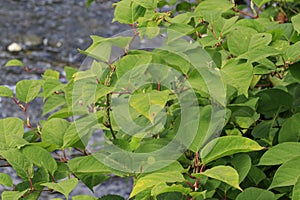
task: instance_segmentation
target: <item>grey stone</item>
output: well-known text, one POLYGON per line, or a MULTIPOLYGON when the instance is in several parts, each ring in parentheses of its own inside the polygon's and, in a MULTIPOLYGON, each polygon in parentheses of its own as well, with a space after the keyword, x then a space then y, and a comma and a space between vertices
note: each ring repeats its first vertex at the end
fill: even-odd
POLYGON ((39 36, 34 34, 29 34, 31 35, 25 35, 23 38, 23 42, 25 46, 26 49, 30 50, 34 50, 41 49, 41 47, 43 43, 43 39, 39 36))

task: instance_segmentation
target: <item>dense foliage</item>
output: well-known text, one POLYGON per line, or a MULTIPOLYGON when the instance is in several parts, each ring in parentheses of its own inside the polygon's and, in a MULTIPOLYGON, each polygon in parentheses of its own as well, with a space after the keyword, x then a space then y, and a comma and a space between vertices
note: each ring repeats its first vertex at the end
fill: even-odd
MULTIPOLYGON (((21 199, 37 199, 42 192, 57 191, 68 197, 80 180, 91 189, 107 179, 112 174, 123 177, 134 177, 134 186, 129 199, 195 199, 224 199, 251 200, 300 199, 300 34, 300 2, 296 0, 277 1, 273 0, 252 0, 248 5, 226 0, 181 1, 167 0, 123 0, 115 4, 114 21, 131 25, 132 30, 111 38, 92 36, 93 43, 88 49, 79 51, 89 56, 89 69, 84 66, 79 70, 65 66, 63 74, 50 69, 43 74, 41 80, 23 80, 17 83, 15 92, 5 86, 0 86, 0 96, 10 98, 24 111, 25 117, 0 119, 0 159, 14 169, 23 182, 15 186, 8 174, 0 173, 0 184, 11 188, 2 193, 2 200, 21 199), (43 120, 35 127, 30 120, 30 103, 36 98, 44 98, 43 120), (88 142, 99 129, 105 132, 100 144, 88 142), (134 46, 136 41, 145 42, 146 46, 134 46), (101 149, 92 148, 93 144, 101 149), (154 45, 158 39, 160 45, 154 45)), ((5 66, 22 66, 27 70, 19 60, 11 60, 5 66)), ((76 196, 71 199, 96 199, 88 196, 76 196)), ((99 199, 124 199, 114 195, 99 199)), ((94 5, 88 0, 87 5, 94 5)))

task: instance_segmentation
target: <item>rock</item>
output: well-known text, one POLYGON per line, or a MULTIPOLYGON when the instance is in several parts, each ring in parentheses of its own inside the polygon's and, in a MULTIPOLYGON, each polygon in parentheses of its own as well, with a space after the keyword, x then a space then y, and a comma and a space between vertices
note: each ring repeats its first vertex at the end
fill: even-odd
POLYGON ((59 40, 55 39, 51 39, 47 41, 47 43, 50 47, 54 48, 58 48, 62 47, 63 43, 59 40))
POLYGON ((13 53, 22 51, 22 46, 20 44, 13 42, 15 43, 10 43, 12 44, 8 45, 7 49, 8 51, 13 53))
POLYGON ((23 37, 23 41, 25 46, 27 50, 36 50, 41 49, 41 47, 43 43, 43 39, 37 35, 31 34, 33 35, 27 35, 23 37))

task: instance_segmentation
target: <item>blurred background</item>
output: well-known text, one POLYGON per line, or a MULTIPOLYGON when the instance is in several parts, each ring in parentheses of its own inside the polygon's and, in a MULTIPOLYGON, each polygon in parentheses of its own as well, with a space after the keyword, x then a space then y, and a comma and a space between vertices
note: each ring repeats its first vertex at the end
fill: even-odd
MULTIPOLYGON (((77 48, 84 49, 91 44, 90 35, 97 35, 105 37, 109 37, 117 33, 130 28, 116 23, 111 23, 113 18, 113 9, 112 4, 116 1, 97 0, 90 6, 88 10, 85 7, 85 0, 0 0, 0 85, 6 85, 13 89, 18 81, 22 79, 41 79, 41 72, 49 68, 62 71, 64 66, 79 67, 85 56, 78 54, 77 48), (27 67, 37 69, 27 74, 21 67, 14 67, 4 68, 5 63, 11 59, 18 59, 24 62, 27 67)), ((127 198, 131 190, 131 180, 126 180, 116 177, 112 178, 96 187, 94 196, 99 197, 108 194, 118 194, 127 198)), ((0 118, 11 117, 23 117, 23 113, 20 108, 13 103, 11 99, 4 98, 0 98, 0 118)), ((28 111, 33 124, 37 123, 42 111, 42 100, 36 100, 31 102, 28 111)), ((71 195, 86 194, 93 194, 90 190, 81 183, 71 195)), ((5 168, 1 167, 0 172, 9 173, 14 179, 14 184, 20 182, 11 168, 5 168)), ((55 197, 63 197, 59 194, 44 193, 40 199, 51 199, 55 197)), ((0 187, 0 194, 6 188, 0 187)))

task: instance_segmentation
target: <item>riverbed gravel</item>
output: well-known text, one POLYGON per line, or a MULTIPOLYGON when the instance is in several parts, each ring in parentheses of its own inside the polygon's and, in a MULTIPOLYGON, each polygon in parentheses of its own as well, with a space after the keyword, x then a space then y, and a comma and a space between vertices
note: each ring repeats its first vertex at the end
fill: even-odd
MULTIPOLYGON (((111 23, 113 16, 113 11, 112 4, 116 1, 96 0, 87 11, 84 0, 0 0, 0 84, 1 85, 6 85, 14 90, 16 84, 19 80, 26 79, 41 79, 41 73, 25 73, 21 67, 4 68, 3 65, 10 59, 20 59, 28 68, 40 69, 36 71, 42 71, 48 69, 54 69, 62 71, 64 66, 68 66, 79 67, 85 57, 79 54, 77 48, 84 49, 91 44, 90 35, 97 35, 105 37, 109 37, 129 28, 129 27, 115 23, 111 23)), ((81 182, 78 186, 71 194, 73 196, 84 194, 92 195, 99 197, 109 194, 117 194, 127 198, 132 188, 132 180, 112 176, 111 178, 94 188, 94 194, 81 182)), ((10 99, 0 98, 0 118, 10 117, 23 117, 23 113, 10 99)), ((42 112, 42 99, 30 103, 28 111, 33 124, 37 124, 42 112)), ((7 168, 0 168, 0 172, 10 174, 15 184, 20 182, 13 169, 7 168)), ((39 199, 46 200, 56 197, 64 197, 56 193, 44 193, 39 199)), ((0 195, 7 188, 0 186, 0 195)))

